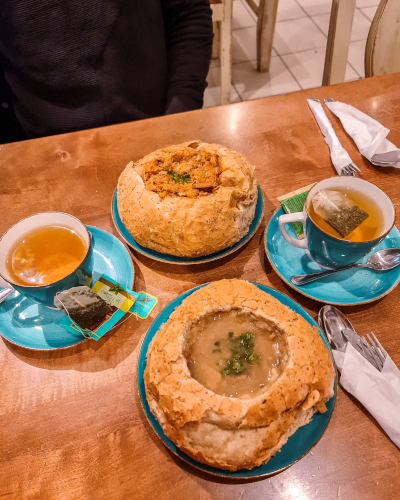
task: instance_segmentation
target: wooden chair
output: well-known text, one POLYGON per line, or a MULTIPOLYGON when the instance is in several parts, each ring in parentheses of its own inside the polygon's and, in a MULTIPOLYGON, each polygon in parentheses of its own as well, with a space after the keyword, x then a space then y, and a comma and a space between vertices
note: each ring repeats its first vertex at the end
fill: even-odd
POLYGON ((215 47, 219 47, 219 51, 221 75, 221 105, 230 104, 231 73, 231 54, 232 32, 232 8, 233 0, 210 0, 211 8, 213 12, 212 17, 214 25, 214 30, 215 36, 213 50, 213 54, 215 51, 215 47))
POLYGON ((356 0, 333 0, 332 4, 328 37, 323 77, 322 85, 329 85, 344 82, 348 56, 352 25, 356 4, 356 0))
MULTIPOLYGON (((366 45, 365 60, 365 77, 400 71, 400 0, 381 0, 371 25, 366 45)), ((344 82, 349 49, 351 30, 356 0, 333 0, 331 14, 322 86, 344 82)))
POLYGON ((367 77, 396 72, 400 72, 400 4, 399 0, 381 0, 373 20, 369 33, 366 46, 365 59, 365 72, 367 77))
POLYGON ((255 4, 254 0, 245 0, 257 17, 257 68, 259 72, 268 72, 270 67, 272 48, 278 5, 278 0, 259 0, 259 7, 255 4))

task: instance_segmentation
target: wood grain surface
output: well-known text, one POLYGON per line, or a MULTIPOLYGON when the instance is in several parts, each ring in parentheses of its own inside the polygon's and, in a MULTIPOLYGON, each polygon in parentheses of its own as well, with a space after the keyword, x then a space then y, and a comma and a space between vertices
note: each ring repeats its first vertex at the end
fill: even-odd
MULTIPOLYGON (((147 423, 139 404, 135 373, 140 342, 152 320, 173 298, 196 285, 224 278, 241 278, 271 286, 295 300, 315 318, 321 304, 304 297, 285 285, 271 268, 264 254, 263 231, 273 211, 278 207, 277 196, 322 179, 335 175, 327 147, 306 102, 306 97, 333 98, 352 104, 390 128, 388 139, 400 146, 400 77, 399 73, 333 86, 216 108, 0 146, 0 234, 17 221, 34 213, 55 210, 71 213, 87 224, 98 226, 116 235, 110 216, 111 198, 121 172, 130 160, 136 160, 157 148, 195 139, 223 144, 243 154, 254 164, 264 197, 265 210, 263 223, 251 241, 237 252, 217 262, 195 266, 166 265, 133 253, 136 290, 144 290, 159 298, 159 303, 148 320, 140 321, 133 318, 97 342, 89 340, 73 348, 51 352, 36 352, 17 347, 0 338, 0 499, 108 499, 232 500, 271 499, 400 499, 400 451, 356 400, 339 388, 336 407, 326 433, 311 453, 287 470, 268 479, 252 481, 221 480, 193 469, 168 452, 147 423)), ((369 305, 342 308, 360 334, 374 330, 394 361, 400 366, 399 286, 390 295, 369 305)), ((400 169, 378 168, 363 159, 334 116, 327 111, 339 138, 361 171, 358 177, 372 181, 391 197, 400 213, 400 169)))

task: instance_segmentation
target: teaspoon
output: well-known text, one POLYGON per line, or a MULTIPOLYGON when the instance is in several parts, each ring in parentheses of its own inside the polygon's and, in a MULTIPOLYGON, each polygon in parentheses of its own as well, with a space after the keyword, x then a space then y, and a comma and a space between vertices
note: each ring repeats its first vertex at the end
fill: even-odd
POLYGON ((391 248, 378 251, 371 255, 365 264, 353 264, 334 269, 303 275, 293 275, 290 279, 293 284, 299 286, 309 283, 334 273, 355 268, 367 268, 376 271, 386 271, 394 268, 400 265, 400 248, 391 248))

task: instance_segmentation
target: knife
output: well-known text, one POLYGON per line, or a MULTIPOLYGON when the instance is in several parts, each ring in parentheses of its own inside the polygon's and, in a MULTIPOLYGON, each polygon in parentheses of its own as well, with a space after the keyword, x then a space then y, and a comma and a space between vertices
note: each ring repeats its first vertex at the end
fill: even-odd
POLYGON ((374 154, 371 159, 371 160, 376 162, 379 163, 396 163, 400 162, 400 150, 394 150, 396 151, 392 151, 384 153, 378 154, 374 154))

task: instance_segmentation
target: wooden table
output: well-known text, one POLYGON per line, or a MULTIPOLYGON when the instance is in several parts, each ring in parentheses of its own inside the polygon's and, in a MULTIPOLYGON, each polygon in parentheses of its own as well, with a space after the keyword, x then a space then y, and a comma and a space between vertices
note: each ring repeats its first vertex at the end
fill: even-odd
MULTIPOLYGON (((264 222, 251 242, 234 254, 217 262, 196 266, 169 266, 133 253, 136 290, 145 290, 159 298, 158 306, 147 321, 130 320, 98 342, 88 341, 73 348, 52 352, 33 352, 0 339, 0 499, 96 499, 169 499, 173 500, 318 499, 396 499, 400 497, 399 450, 355 400, 339 388, 336 407, 326 433, 311 453, 287 470, 268 479, 253 481, 220 480, 189 467, 167 451, 146 421, 139 404, 135 372, 140 342, 153 318, 176 296, 199 284, 224 278, 241 278, 271 286, 296 300, 315 318, 321 304, 304 297, 285 285, 271 268, 264 254, 263 232, 270 215, 278 207, 277 196, 335 174, 326 146, 305 100, 308 96, 330 97, 350 103, 377 119, 391 130, 388 138, 400 146, 400 77, 399 73, 314 90, 83 132, 0 146, 0 234, 15 222, 36 212, 58 210, 73 214, 86 223, 96 225, 116 234, 110 215, 110 203, 119 175, 129 161, 138 159, 157 148, 194 139, 223 144, 240 152, 256 165, 256 174, 263 191, 265 207, 264 222)), ((373 304, 342 308, 359 332, 375 331, 394 361, 400 366, 399 309, 400 287, 373 304)), ((335 118, 327 111, 342 143, 361 170, 359 177, 374 182, 387 193, 400 209, 400 170, 374 167, 362 158, 335 118)))

